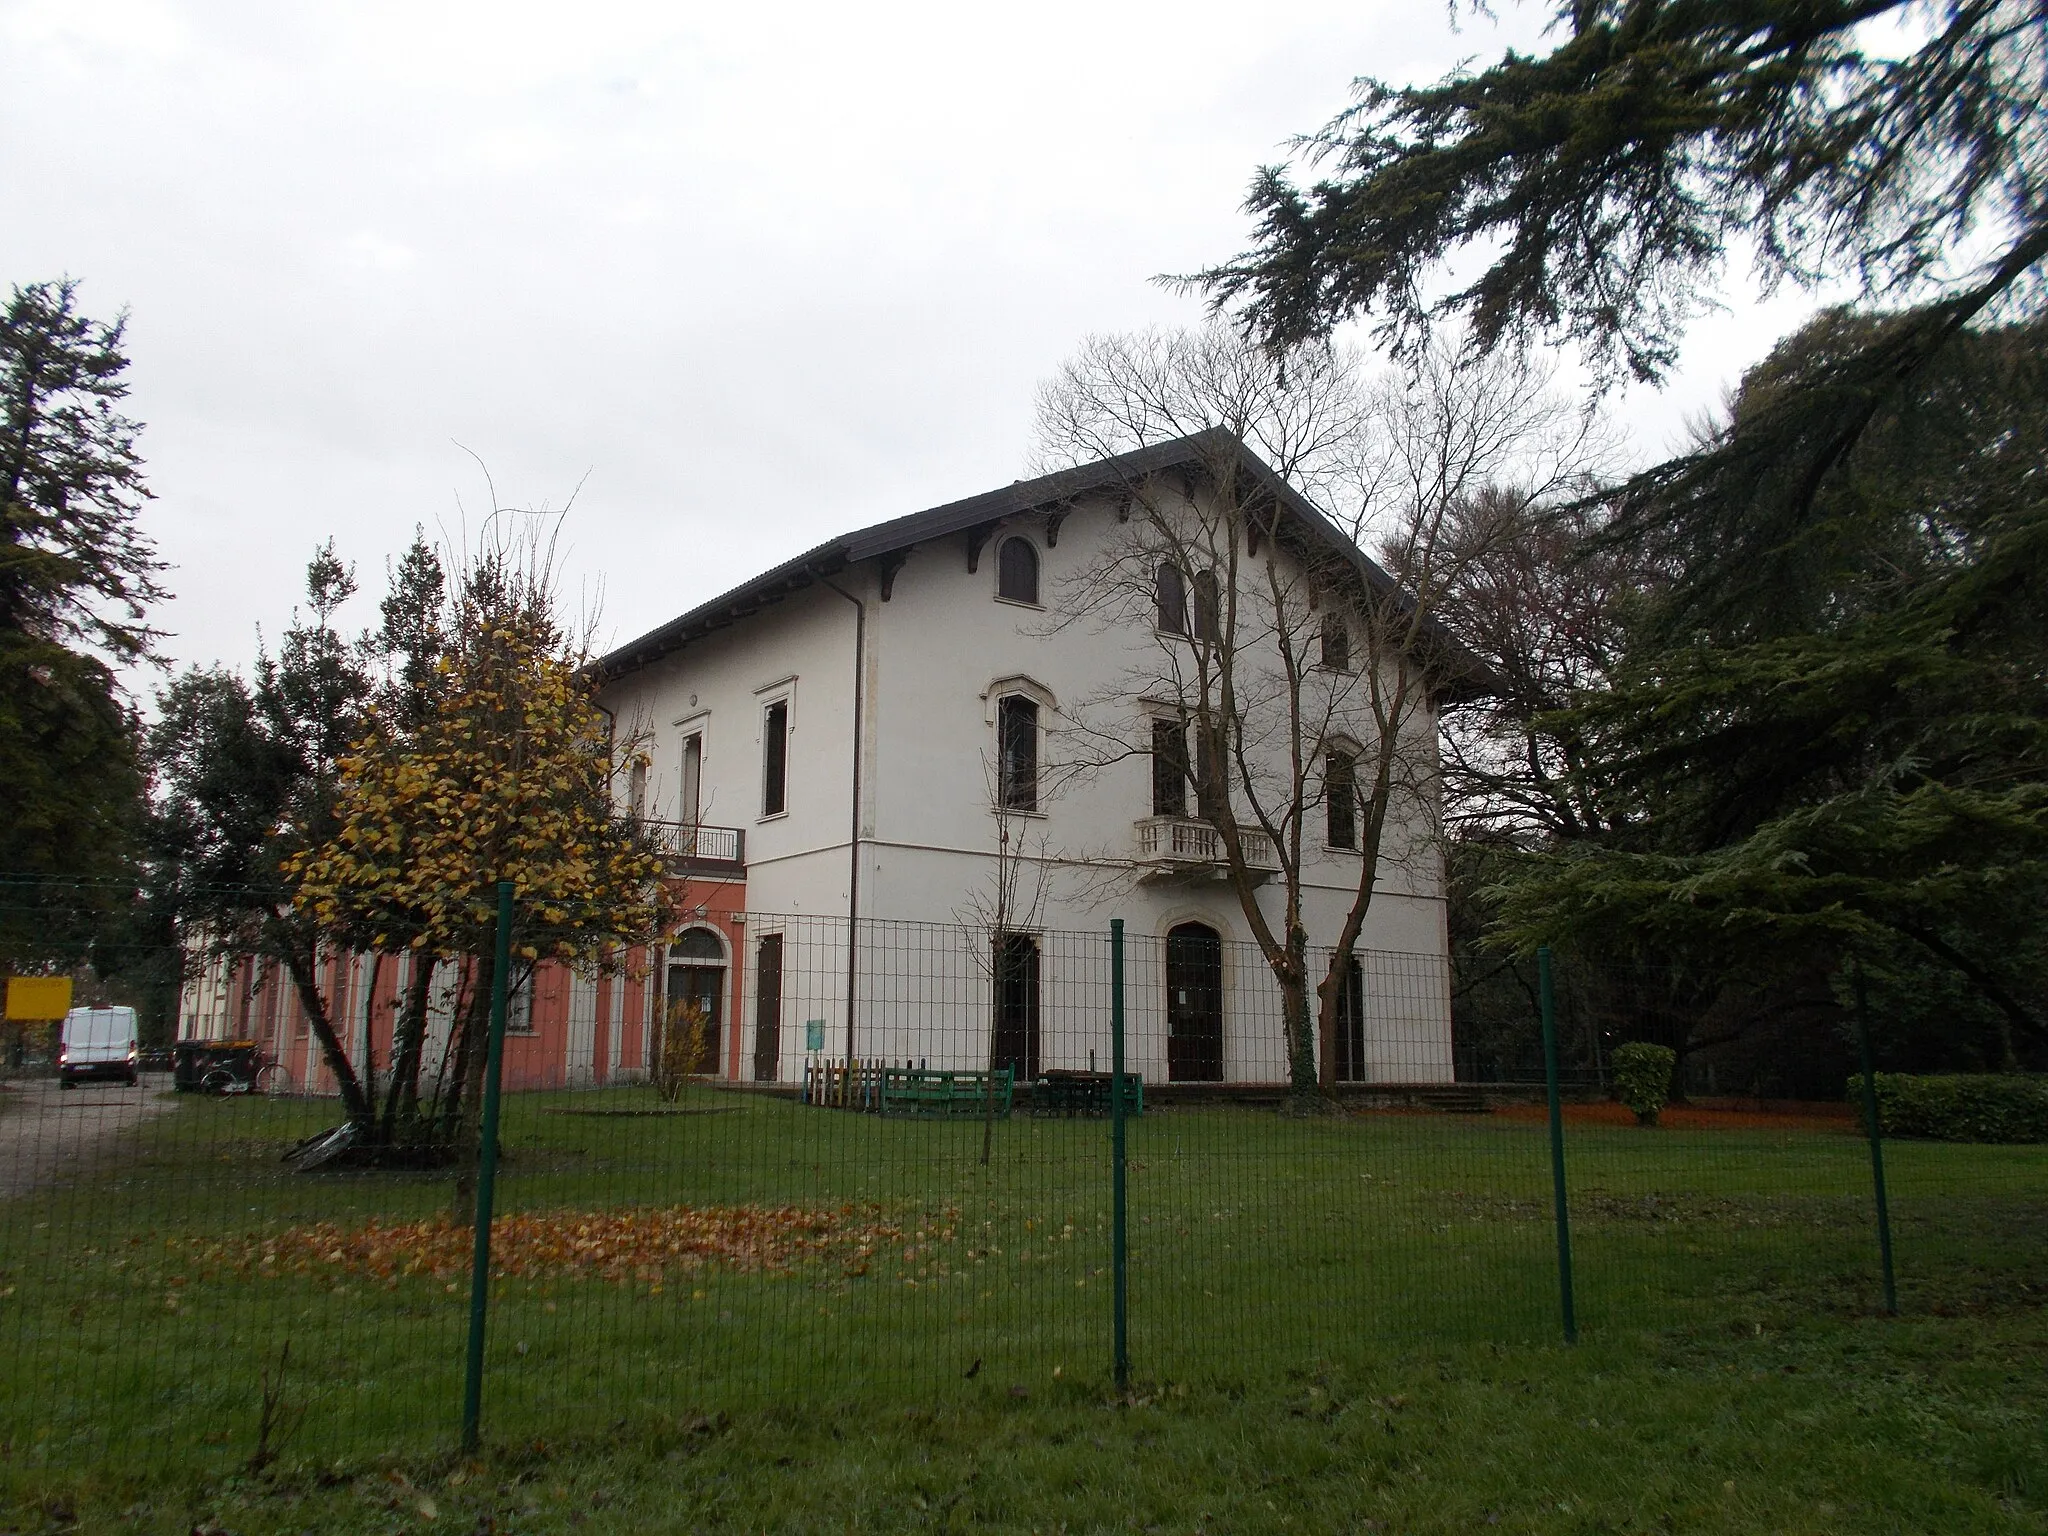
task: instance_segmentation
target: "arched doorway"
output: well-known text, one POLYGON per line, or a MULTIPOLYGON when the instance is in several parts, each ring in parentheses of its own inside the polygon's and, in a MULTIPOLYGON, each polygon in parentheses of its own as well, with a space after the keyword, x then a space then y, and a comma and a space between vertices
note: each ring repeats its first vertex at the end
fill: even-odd
POLYGON ((725 978, 725 951, 717 935, 708 929, 692 928, 678 935, 668 948, 666 1005, 669 1028, 664 1031, 663 1050, 678 1049, 684 1052, 684 1071, 693 1074, 715 1073, 719 1060, 725 978))
POLYGON ((1169 1081, 1222 1081, 1224 1074, 1223 1049, 1223 986, 1222 943, 1216 931, 1203 924, 1190 922, 1172 928, 1166 938, 1166 969, 1169 1081))

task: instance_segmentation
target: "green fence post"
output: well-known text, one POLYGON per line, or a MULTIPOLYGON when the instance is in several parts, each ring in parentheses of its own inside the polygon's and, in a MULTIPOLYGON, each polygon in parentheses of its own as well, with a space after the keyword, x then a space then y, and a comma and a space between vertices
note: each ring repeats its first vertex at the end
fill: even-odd
POLYGON ((1117 1389, 1125 1391, 1130 1383, 1127 1332, 1127 1197, 1126 1170, 1124 928, 1121 918, 1111 921, 1112 1154, 1113 1373, 1117 1389))
POLYGON ((474 1216, 475 1229, 468 1343, 463 1402, 462 1445, 466 1452, 478 1447, 488 1298, 503 1045, 507 1010, 514 886, 509 880, 497 883, 497 912, 494 965, 481 1131, 479 1169, 474 1216))
POLYGON ((1548 1105, 1555 1222, 1562 1320, 1566 1343, 1577 1343, 1577 1334, 1557 1048, 1551 949, 1547 945, 1538 949, 1539 991, 1548 1105))
POLYGON ((1863 1087, 1864 1110, 1870 1150, 1879 1240, 1885 1310, 1890 1316, 1898 1313, 1892 1242, 1878 1106, 1874 1080, 1874 1059, 1869 1030, 1866 981, 1859 964, 1854 971, 1854 986, 1863 1087))

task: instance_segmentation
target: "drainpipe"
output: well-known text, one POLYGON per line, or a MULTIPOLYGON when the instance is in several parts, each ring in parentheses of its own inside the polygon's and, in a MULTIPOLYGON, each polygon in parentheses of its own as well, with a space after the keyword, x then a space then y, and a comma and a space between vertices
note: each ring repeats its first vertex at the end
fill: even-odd
POLYGON ((856 611, 855 675, 854 680, 851 783, 852 805, 849 844, 849 921, 846 990, 846 1059, 849 1065, 854 1060, 856 1046, 855 1017, 858 975, 858 928, 859 916, 862 761, 864 702, 865 603, 821 575, 820 584, 853 604, 856 611))

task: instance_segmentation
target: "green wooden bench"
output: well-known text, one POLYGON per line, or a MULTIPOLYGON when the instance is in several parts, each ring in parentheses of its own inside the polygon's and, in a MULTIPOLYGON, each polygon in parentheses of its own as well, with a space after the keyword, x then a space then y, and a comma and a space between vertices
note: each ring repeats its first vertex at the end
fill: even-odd
POLYGON ((1007 1118, 1011 1111, 1015 1076, 1009 1066, 994 1071, 949 1071, 889 1067, 880 1072, 880 1113, 910 1117, 975 1118, 990 1114, 997 1118, 1007 1118))
MULTIPOLYGON (((1037 1115, 1108 1116, 1111 1111, 1111 1073, 1054 1070, 1042 1073, 1032 1086, 1029 1103, 1030 1112, 1037 1115)), ((1143 1111, 1143 1088, 1141 1074, 1124 1073, 1124 1106, 1126 1115, 1141 1115, 1143 1111)))

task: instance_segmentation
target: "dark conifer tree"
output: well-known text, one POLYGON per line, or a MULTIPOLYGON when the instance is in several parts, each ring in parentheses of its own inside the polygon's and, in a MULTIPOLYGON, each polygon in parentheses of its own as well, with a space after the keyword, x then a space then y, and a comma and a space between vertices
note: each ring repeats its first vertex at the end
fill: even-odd
POLYGON ((164 595, 154 580, 162 567, 136 521, 147 494, 135 441, 140 428, 117 410, 126 392, 122 320, 98 323, 77 312, 74 282, 16 287, 0 316, 0 785, 5 785, 7 812, 0 816, 0 874, 9 880, 0 909, 0 962, 24 966, 72 965, 84 957, 130 868, 141 816, 134 722, 110 666, 145 655, 152 637, 143 621, 146 605, 164 595))

